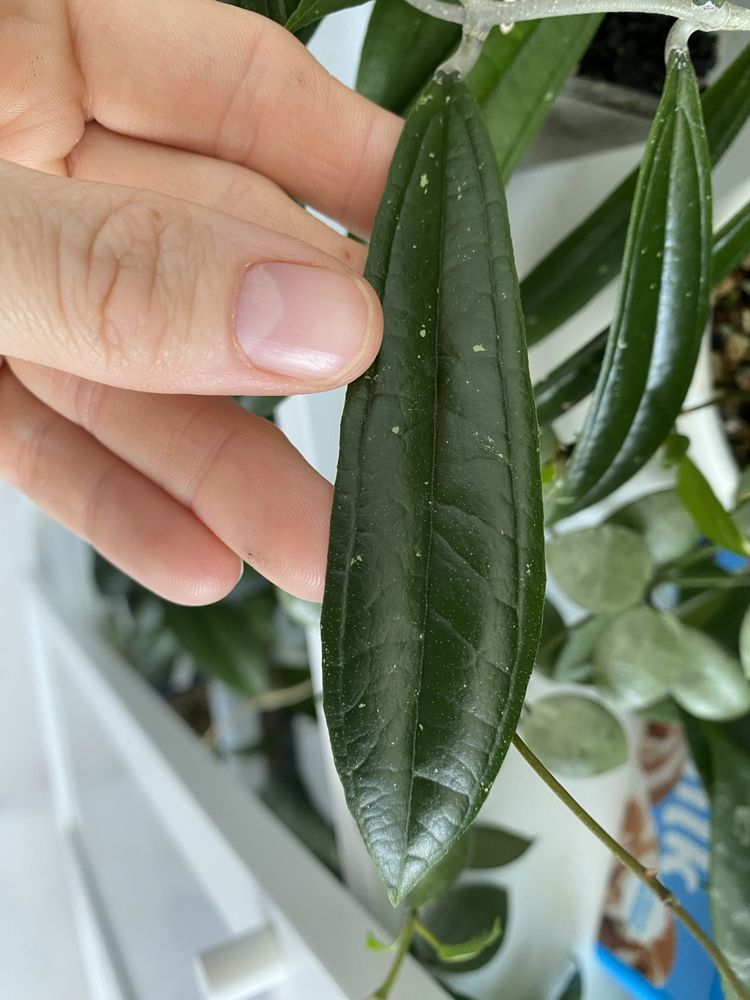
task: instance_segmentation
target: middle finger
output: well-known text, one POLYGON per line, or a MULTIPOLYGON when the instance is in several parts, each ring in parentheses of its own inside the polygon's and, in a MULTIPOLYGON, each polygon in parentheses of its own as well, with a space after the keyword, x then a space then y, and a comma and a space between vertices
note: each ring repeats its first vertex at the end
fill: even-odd
POLYGON ((165 396, 111 388, 27 362, 8 359, 17 378, 35 396, 88 431, 113 452, 163 488, 198 516, 226 545, 272 581, 306 599, 321 600, 324 582, 332 488, 302 457, 273 423, 247 413, 230 399, 186 396, 165 396))

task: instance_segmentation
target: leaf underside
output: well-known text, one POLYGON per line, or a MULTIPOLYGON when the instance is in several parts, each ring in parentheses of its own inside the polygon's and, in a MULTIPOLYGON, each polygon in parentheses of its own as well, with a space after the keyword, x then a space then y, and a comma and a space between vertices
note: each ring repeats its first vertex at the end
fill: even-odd
POLYGON ((490 144, 475 103, 457 76, 439 76, 410 116, 394 160, 372 239, 366 274, 384 302, 385 340, 375 364, 349 388, 343 420, 322 625, 325 706, 334 756, 353 815, 394 903, 410 890, 468 827, 487 794, 515 731, 539 638, 544 594, 543 526, 538 440, 504 196, 490 144))

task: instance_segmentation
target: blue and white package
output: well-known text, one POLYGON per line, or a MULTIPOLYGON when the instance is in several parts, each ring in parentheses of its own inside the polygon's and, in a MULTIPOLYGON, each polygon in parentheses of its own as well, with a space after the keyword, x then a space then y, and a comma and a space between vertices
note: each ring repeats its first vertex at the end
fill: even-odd
MULTIPOLYGON (((680 725, 651 723, 644 726, 639 748, 640 771, 625 810, 620 841, 648 868, 653 869, 663 883, 705 930, 711 930, 707 887, 710 846, 710 804, 689 752, 680 725)), ((597 949, 599 958, 612 975, 635 997, 647 1000, 721 1000, 723 995, 719 977, 708 955, 671 913, 634 875, 622 866, 617 866, 610 881, 597 949)))

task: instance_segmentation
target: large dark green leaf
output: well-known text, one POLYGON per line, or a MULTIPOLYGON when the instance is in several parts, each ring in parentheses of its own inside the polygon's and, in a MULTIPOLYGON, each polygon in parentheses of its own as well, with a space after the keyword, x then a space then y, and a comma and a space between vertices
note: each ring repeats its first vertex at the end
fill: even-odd
MULTIPOLYGON (((634 171, 589 217, 551 250, 523 281, 521 287, 528 343, 533 344, 544 338, 577 312, 600 290, 617 276, 621 265, 631 204, 636 186, 636 174, 634 171)), ((741 53, 702 98, 707 139, 712 164, 717 164, 750 115, 750 45, 741 53)))
POLYGON ((628 232, 618 301, 596 390, 564 481, 557 498, 556 517, 572 513, 602 499, 637 472, 668 435, 677 417, 692 377, 706 321, 710 278, 711 220, 710 168, 696 77, 688 56, 680 52, 671 52, 664 90, 643 158, 628 232))
POLYGON ((369 22, 360 61, 356 85, 359 92, 383 107, 400 114, 407 109, 438 68, 456 46, 461 36, 461 29, 459 25, 443 21, 415 9, 405 0, 376 0, 369 22))
POLYGON ((507 180, 546 118, 554 100, 583 55, 599 25, 602 15, 590 14, 516 23, 510 33, 504 34, 497 27, 492 29, 483 46, 479 58, 467 78, 467 83, 479 104, 488 129, 501 174, 507 180))
POLYGON ((709 882, 713 928, 717 942, 742 983, 750 990, 750 756, 717 725, 704 728, 710 752, 712 787, 712 825, 710 877, 709 882))
POLYGON ((394 901, 409 891, 465 831, 488 792, 515 730, 539 639, 544 595, 544 552, 538 441, 504 196, 489 141, 475 103, 458 77, 446 76, 430 86, 407 123, 393 163, 372 239, 366 274, 384 302, 385 340, 374 366, 350 387, 344 412, 322 624, 325 706, 335 759, 353 815, 394 901))
POLYGON ((456 881, 468 863, 475 833, 471 829, 459 838, 437 864, 430 869, 409 894, 407 901, 409 908, 414 908, 422 906, 445 895, 456 881))

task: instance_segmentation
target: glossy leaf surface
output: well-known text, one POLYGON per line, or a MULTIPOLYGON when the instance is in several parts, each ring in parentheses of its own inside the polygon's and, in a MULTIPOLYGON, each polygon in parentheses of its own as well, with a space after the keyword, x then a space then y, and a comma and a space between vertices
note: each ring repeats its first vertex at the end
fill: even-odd
POLYGON ((598 614, 610 614, 634 604, 640 600, 651 577, 653 564, 648 548, 639 535, 629 529, 616 525, 604 525, 559 535, 548 542, 547 554, 550 570, 558 586, 580 606, 598 614))
MULTIPOLYGON (((621 266, 631 205, 636 185, 636 172, 632 172, 582 223, 551 250, 524 279, 521 286, 528 343, 533 344, 544 338, 577 312, 598 292, 617 276, 621 266)), ((721 76, 702 96, 705 125, 711 163, 716 165, 750 116, 750 46, 747 46, 721 76)))
POLYGON ((669 434, 691 381, 707 317, 710 276, 711 221, 711 191, 710 168, 697 84, 692 64, 683 53, 671 53, 664 90, 642 162, 627 238, 618 301, 597 386, 556 504, 556 516, 565 516, 600 500, 636 473, 669 434))
POLYGON ((322 625, 325 705, 334 756, 353 815, 394 901, 407 894, 465 831, 488 792, 515 730, 539 640, 544 594, 544 556, 538 440, 503 190, 483 123, 465 85, 452 75, 433 84, 409 119, 395 157, 373 235, 366 273, 384 303, 385 339, 375 365, 349 388, 343 420, 322 625))
MULTIPOLYGON (((479 58, 466 79, 482 111, 502 175, 507 180, 545 120, 555 98, 581 58, 601 20, 601 15, 583 15, 517 23, 508 35, 494 27, 485 41, 479 58)), ((357 81, 357 90, 388 109, 401 113, 411 104, 436 70, 456 46, 460 37, 460 28, 417 11, 404 0, 376 0, 363 49, 357 81)))
POLYGON ((376 0, 368 25, 359 65, 356 86, 359 92, 382 107, 400 114, 406 110, 460 40, 461 30, 459 25, 446 22, 417 10, 405 0, 376 0))
POLYGON ((521 733, 528 746, 546 766, 561 776, 572 777, 586 777, 603 773, 624 764, 628 757, 628 742, 621 723, 601 702, 593 698, 572 693, 552 693, 536 699, 530 707, 521 724, 521 733))
POLYGON ((544 121, 557 95, 585 52, 602 18, 598 13, 516 23, 509 34, 504 34, 496 27, 492 29, 483 46, 479 58, 467 78, 467 83, 480 106, 488 129, 501 174, 507 181, 544 121))
POLYGON ((683 504, 701 532, 718 545, 742 555, 750 555, 750 546, 729 514, 721 504, 710 485, 701 472, 686 455, 679 461, 678 470, 677 489, 683 504))
POLYGON ((712 774, 712 833, 711 840, 710 895, 713 927, 717 942, 742 983, 750 990, 750 795, 750 754, 717 727, 706 727, 712 774))

